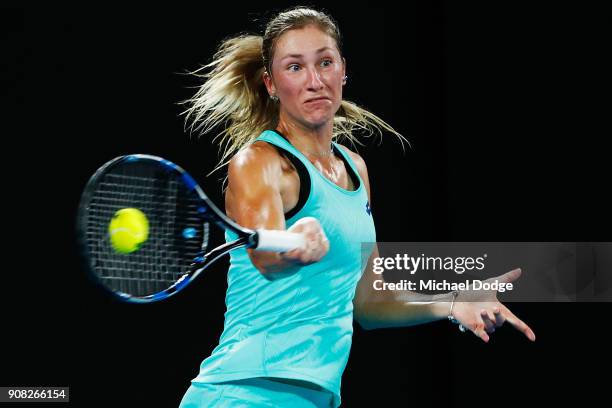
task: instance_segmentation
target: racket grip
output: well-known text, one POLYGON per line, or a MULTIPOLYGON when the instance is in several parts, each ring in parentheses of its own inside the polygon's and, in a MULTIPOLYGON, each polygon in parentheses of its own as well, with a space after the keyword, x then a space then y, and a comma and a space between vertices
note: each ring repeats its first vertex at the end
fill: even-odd
POLYGON ((285 231, 267 230, 259 229, 261 230, 257 230, 258 238, 258 246, 254 249, 265 251, 284 252, 299 248, 305 247, 305 240, 304 235, 285 231))

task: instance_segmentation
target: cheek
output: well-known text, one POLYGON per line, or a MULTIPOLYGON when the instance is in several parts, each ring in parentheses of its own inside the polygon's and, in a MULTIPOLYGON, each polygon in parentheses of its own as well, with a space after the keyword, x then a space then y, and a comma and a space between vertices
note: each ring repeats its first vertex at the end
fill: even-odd
POLYGON ((342 79, 340 78, 334 77, 333 79, 328 82, 331 95, 332 95, 334 100, 336 103, 340 103, 341 100, 343 96, 343 92, 342 79))
POLYGON ((298 78, 294 77, 289 78, 285 77, 286 78, 282 78, 279 84, 279 92, 287 98, 294 98, 298 96, 301 88, 298 78))
POLYGON ((343 69, 339 68, 329 72, 328 81, 329 86, 335 91, 341 91, 342 89, 342 85, 343 79, 342 70, 343 69))

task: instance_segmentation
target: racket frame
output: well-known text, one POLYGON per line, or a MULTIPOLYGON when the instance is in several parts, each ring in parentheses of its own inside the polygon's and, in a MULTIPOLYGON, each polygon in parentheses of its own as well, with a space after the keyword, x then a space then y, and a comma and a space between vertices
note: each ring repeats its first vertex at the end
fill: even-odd
POLYGON ((144 154, 132 154, 115 158, 101 166, 90 178, 82 194, 78 212, 77 225, 77 233, 80 251, 88 273, 96 283, 119 300, 131 303, 147 303, 156 302, 168 298, 184 288, 198 277, 205 269, 219 258, 233 250, 240 248, 257 248, 259 242, 258 232, 239 225, 225 215, 207 196, 195 180, 181 167, 170 161, 156 156, 144 154), (166 170, 177 174, 189 191, 193 192, 202 204, 198 209, 198 213, 204 223, 213 223, 222 229, 231 231, 239 237, 235 240, 224 244, 196 257, 190 267, 174 284, 159 292, 144 296, 137 296, 119 291, 113 290, 102 283, 95 272, 88 249, 86 235, 88 208, 98 184, 106 174, 119 165, 139 161, 154 162, 166 170))

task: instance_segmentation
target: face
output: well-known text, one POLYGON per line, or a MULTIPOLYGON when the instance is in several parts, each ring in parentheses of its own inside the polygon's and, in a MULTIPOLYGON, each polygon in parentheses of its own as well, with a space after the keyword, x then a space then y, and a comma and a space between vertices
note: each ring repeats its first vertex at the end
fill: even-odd
POLYGON ((332 120, 342 101, 342 89, 345 72, 345 64, 336 46, 334 39, 315 26, 307 26, 300 29, 291 30, 285 33, 277 40, 276 47, 272 62, 272 76, 264 75, 264 80, 269 93, 279 98, 281 111, 303 125, 310 128, 323 126, 332 120))

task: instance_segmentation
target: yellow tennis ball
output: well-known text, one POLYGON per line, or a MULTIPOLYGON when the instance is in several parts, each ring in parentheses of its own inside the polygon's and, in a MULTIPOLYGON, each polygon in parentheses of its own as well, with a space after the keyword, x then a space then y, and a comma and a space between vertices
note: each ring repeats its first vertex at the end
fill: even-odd
POLYGON ((115 213, 109 225, 108 229, 111 245, 115 251, 124 254, 131 253, 139 249, 142 244, 148 239, 149 224, 146 215, 141 211, 135 208, 124 208, 115 213))

